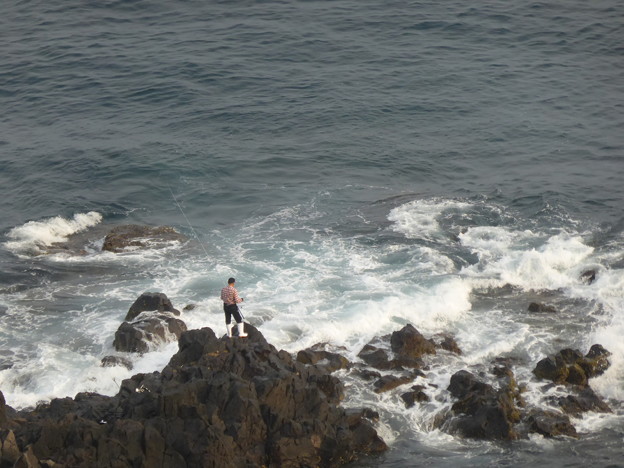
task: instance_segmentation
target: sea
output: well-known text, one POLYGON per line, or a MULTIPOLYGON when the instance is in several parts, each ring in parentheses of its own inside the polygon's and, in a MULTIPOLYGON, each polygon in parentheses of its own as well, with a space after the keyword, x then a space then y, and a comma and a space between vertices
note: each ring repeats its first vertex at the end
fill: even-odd
POLYGON ((363 345, 412 323, 424 336, 453 335, 463 355, 441 352, 427 359, 428 371, 415 382, 424 385, 431 401, 407 409, 399 395, 414 383, 379 395, 349 370, 336 374, 347 384, 344 407, 373 407, 381 415, 375 427, 390 447, 383 456, 355 461, 354 467, 477 466, 624 467, 624 2, 613 0, 420 1, 398 0, 273 1, 231 0, 5 0, 0 19, 0 387, 9 405, 19 410, 84 391, 115 395, 122 380, 136 373, 161 370, 178 348, 176 343, 161 344, 142 356, 129 356, 135 369, 99 366, 102 357, 114 354, 113 337, 131 304, 143 292, 164 292, 181 312, 189 328, 210 327, 219 334, 226 333, 219 292, 231 275, 236 278, 246 317, 277 348, 293 352, 324 342, 356 363, 363 345), (612 352, 610 369, 589 383, 614 411, 572 417, 580 438, 546 438, 537 434, 512 442, 474 441, 437 429, 435 417, 454 403, 446 388, 454 372, 464 369, 486 378, 495 358, 509 359, 529 405, 552 410, 552 398, 567 391, 537 380, 531 372, 539 360, 566 347, 586 352, 596 342, 612 352), (189 238, 186 242, 116 254, 100 250, 107 231, 119 224, 169 225, 189 238), (60 252, 53 245, 81 236, 80 250, 60 252), (556 313, 530 313, 531 301, 553 306, 556 313), (591 269, 597 277, 590 283, 580 277, 591 269))

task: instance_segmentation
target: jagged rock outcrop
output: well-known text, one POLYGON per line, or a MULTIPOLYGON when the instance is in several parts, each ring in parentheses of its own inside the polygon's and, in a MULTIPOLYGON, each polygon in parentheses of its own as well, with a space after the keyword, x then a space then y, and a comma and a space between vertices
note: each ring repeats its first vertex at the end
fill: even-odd
POLYGON ((358 356, 361 359, 367 364, 372 367, 379 370, 391 370, 420 369, 424 368, 424 362, 422 357, 427 354, 436 354, 436 346, 433 340, 427 339, 411 324, 407 324, 400 330, 394 332, 389 336, 374 339, 363 347, 358 356), (393 354, 392 358, 382 346, 385 346, 388 340, 393 354))
POLYGON ((508 381, 497 390, 491 385, 482 381, 470 372, 463 370, 454 374, 451 378, 448 390, 457 401, 453 404, 451 413, 453 417, 448 421, 448 429, 452 432, 456 432, 466 437, 479 439, 498 440, 513 440, 519 437, 514 425, 520 421, 520 413, 515 403, 518 393, 515 382, 508 381))
POLYGON ((367 419, 368 412, 346 412, 338 405, 343 392, 341 381, 317 367, 297 362, 286 351, 276 351, 253 326, 247 325, 248 339, 217 338, 211 329, 191 330, 181 335, 179 349, 162 372, 136 375, 122 383, 119 393, 113 397, 82 393, 73 398, 57 399, 8 420, 0 437, 2 456, 12 463, 25 456, 33 467, 45 460, 58 464, 47 466, 86 467, 98 466, 221 467, 258 466, 277 467, 318 466, 332 467, 350 462, 358 455, 379 453, 387 448, 367 419))
POLYGON ((188 238, 177 232, 174 228, 167 226, 160 226, 156 227, 139 225, 122 225, 112 228, 105 238, 103 243, 102 250, 117 253, 135 249, 154 248, 160 248, 169 245, 173 242, 185 242, 188 238))
POLYGON ((140 353, 148 352, 153 347, 165 342, 179 339, 182 333, 187 330, 186 324, 176 316, 181 315, 164 293, 143 293, 131 306, 124 321, 116 331, 113 345, 116 350, 121 352, 140 353))
POLYGON ((297 361, 306 364, 320 366, 329 373, 342 369, 347 369, 350 365, 348 359, 338 353, 334 353, 326 350, 327 344, 325 343, 320 343, 297 353, 297 361))
POLYGON ((555 411, 547 410, 533 410, 529 415, 527 419, 528 427, 529 431, 537 433, 547 437, 565 436, 577 438, 578 436, 576 429, 571 423, 569 417, 566 415, 555 411))
POLYGON ((553 355, 547 357, 538 362, 533 371, 534 375, 540 379, 549 380, 555 383, 564 383, 582 386, 583 387, 588 385, 588 379, 602 374, 610 365, 608 358, 611 353, 598 344, 591 347, 588 353, 584 357, 579 350, 569 349, 564 349, 553 355))
POLYGON ((401 394, 401 399, 405 402, 406 408, 410 408, 414 406, 417 402, 422 403, 430 401, 430 397, 424 392, 425 387, 421 385, 416 385, 411 387, 410 391, 401 394))
POLYGON ((435 343, 431 340, 425 339, 423 335, 411 324, 407 324, 400 330, 392 333, 390 341, 392 351, 399 356, 402 356, 415 359, 419 359, 426 354, 436 354, 435 343))
POLYGON ((127 321, 132 321, 140 314, 147 311, 168 312, 176 316, 180 316, 180 311, 175 309, 170 299, 163 293, 156 293, 149 292, 141 294, 134 302, 129 309, 124 320, 127 321))

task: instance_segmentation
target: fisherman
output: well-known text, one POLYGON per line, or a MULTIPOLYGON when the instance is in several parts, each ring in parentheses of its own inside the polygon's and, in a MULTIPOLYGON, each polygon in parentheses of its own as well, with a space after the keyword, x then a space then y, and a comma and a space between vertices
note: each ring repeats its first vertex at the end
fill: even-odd
POLYGON ((244 331, 244 326, 243 319, 238 308, 238 304, 244 301, 244 299, 240 297, 235 287, 235 278, 228 278, 228 286, 221 289, 221 299, 223 302, 225 315, 225 319, 228 337, 232 337, 232 330, 235 325, 230 322, 233 315, 237 324, 239 337, 245 337, 249 336, 244 331))

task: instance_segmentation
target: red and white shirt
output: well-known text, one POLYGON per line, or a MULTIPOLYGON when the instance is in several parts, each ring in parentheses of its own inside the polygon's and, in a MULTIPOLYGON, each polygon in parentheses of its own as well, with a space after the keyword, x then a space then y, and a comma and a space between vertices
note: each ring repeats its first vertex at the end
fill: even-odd
POLYGON ((221 299, 225 304, 229 305, 242 302, 242 300, 239 295, 236 289, 232 286, 228 286, 221 289, 221 299))

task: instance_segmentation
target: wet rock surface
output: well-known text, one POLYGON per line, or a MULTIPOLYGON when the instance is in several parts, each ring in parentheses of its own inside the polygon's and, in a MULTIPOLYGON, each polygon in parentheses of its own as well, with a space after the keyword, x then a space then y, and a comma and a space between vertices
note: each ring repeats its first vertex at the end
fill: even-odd
POLYGON ((164 293, 143 293, 131 306, 123 322, 116 332, 113 344, 115 351, 131 353, 145 353, 162 343, 178 340, 183 332, 187 331, 187 325, 180 319, 176 317, 181 315, 164 293))
POLYGON ((192 330, 182 334, 179 341, 179 350, 161 372, 136 375, 122 382, 119 393, 113 397, 84 393, 72 398, 56 399, 31 411, 20 412, 11 418, 1 398, 0 419, 4 421, 0 435, 3 463, 16 464, 20 459, 23 466, 49 466, 82 467, 103 466, 222 467, 259 466, 337 466, 352 461, 358 456, 382 452, 387 448, 372 426, 369 419, 374 411, 347 412, 338 405, 344 392, 340 381, 317 366, 300 363, 287 352, 275 350, 253 326, 247 325, 248 339, 217 338, 211 329, 192 330))
MULTIPOLYGON (((523 395, 529 384, 517 382, 513 367, 522 360, 510 357, 498 357, 491 361, 491 367, 487 370, 482 367, 476 373, 465 369, 453 373, 447 389, 451 405, 434 414, 432 425, 452 434, 467 438, 504 441, 528 437, 528 433, 538 433, 548 437, 578 437, 576 430, 569 417, 578 417, 585 412, 611 412, 610 406, 589 388, 589 379, 603 373, 609 366, 609 352, 600 345, 594 345, 585 356, 579 350, 565 349, 538 362, 534 371, 536 378, 552 382, 543 386, 544 396, 541 403, 536 406, 528 405, 523 395), (547 396, 557 386, 556 396, 547 396)), ((438 334, 432 339, 427 339, 409 324, 390 335, 375 338, 363 347, 358 356, 362 360, 352 372, 353 376, 362 380, 376 393, 396 392, 408 409, 432 401, 425 388, 438 388, 432 383, 427 384, 427 371, 439 372, 440 361, 424 357, 434 355, 437 347, 461 356, 463 352, 450 334, 438 334), (399 387, 413 381, 418 377, 423 378, 407 392, 399 387)))
POLYGON ((130 250, 150 248, 159 248, 171 244, 171 242, 184 242, 189 239, 177 232, 174 228, 167 226, 160 226, 156 227, 139 225, 122 225, 112 228, 106 236, 101 250, 118 253, 130 250))
POLYGON ((351 365, 347 358, 337 353, 326 350, 327 343, 320 343, 297 353, 297 361, 306 364, 314 365, 320 367, 329 373, 331 373, 342 369, 346 369, 351 365))
POLYGON ((528 307, 528 311, 530 312, 537 313, 557 313, 557 309, 553 306, 541 303, 535 302, 531 302, 528 307))
POLYGON ((608 359, 611 353, 598 344, 591 346, 589 351, 585 356, 578 350, 566 348, 553 355, 547 357, 539 361, 533 371, 534 375, 540 379, 549 380, 555 383, 565 383, 582 386, 588 385, 588 379, 602 374, 609 367, 610 363, 608 359))

